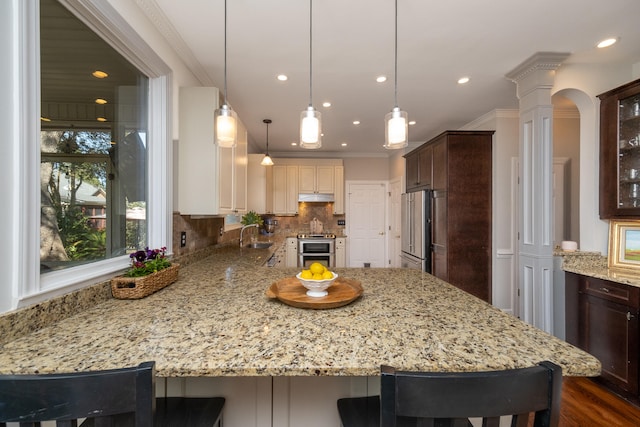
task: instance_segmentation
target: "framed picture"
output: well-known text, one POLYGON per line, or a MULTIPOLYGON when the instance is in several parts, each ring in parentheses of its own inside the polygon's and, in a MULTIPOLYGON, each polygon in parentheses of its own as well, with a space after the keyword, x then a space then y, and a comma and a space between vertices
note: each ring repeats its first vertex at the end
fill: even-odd
POLYGON ((640 271, 640 221, 616 221, 610 221, 608 268, 631 270, 636 270, 640 271))

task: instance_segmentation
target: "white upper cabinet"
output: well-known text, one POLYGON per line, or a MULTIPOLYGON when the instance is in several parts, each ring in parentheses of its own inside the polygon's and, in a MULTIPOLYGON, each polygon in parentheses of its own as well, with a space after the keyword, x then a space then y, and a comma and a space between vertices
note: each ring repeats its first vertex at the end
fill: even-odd
POLYGON ((324 165, 320 166, 306 165, 301 165, 299 168, 299 193, 334 193, 334 186, 335 174, 333 165, 324 165))
POLYGON ((298 196, 299 168, 295 165, 275 165, 271 167, 272 175, 272 185, 271 189, 272 204, 269 213, 290 215, 291 214, 297 214, 298 210, 298 196))
POLYGON ((182 215, 219 215, 231 213, 245 213, 247 205, 247 133, 243 124, 238 120, 238 145, 234 148, 220 148, 214 142, 214 113, 219 105, 219 90, 213 87, 181 87, 179 95, 178 192, 178 209, 182 215))
POLYGON ((290 215, 298 213, 298 194, 303 193, 323 193, 334 194, 334 214, 344 214, 344 170, 341 159, 279 159, 274 159, 275 165, 267 169, 266 180, 266 213, 290 215))

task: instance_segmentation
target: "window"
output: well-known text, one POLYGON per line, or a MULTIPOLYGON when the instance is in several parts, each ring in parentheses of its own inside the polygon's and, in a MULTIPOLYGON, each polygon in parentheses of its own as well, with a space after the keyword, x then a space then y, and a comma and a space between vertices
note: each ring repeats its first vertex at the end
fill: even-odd
POLYGON ((134 29, 135 23, 127 22, 109 3, 102 0, 11 0, 6 14, 0 20, 8 28, 18 28, 17 32, 6 31, 8 44, 16 53, 0 71, 10 70, 9 78, 10 96, 0 102, 5 111, 10 111, 7 130, 11 143, 5 147, 2 164, 9 173, 4 186, 7 203, 0 208, 0 217, 7 219, 0 227, 11 248, 0 263, 4 270, 0 276, 7 285, 0 287, 0 312, 27 305, 108 279, 129 265, 128 251, 144 243, 154 247, 167 246, 171 253, 172 156, 170 148, 171 70, 134 29), (90 75, 103 63, 110 78, 99 80, 90 75), (98 98, 105 99, 108 103, 95 103, 98 98))
POLYGON ((56 0, 40 0, 41 115, 41 176, 40 272, 44 273, 122 255, 146 246, 146 150, 143 138, 146 134, 148 78, 137 69, 56 0))

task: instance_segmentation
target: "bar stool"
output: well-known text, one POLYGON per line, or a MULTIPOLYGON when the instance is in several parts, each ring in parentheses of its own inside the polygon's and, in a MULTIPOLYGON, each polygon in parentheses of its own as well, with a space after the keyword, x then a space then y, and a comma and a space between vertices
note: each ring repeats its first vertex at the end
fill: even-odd
POLYGON ((526 426, 531 413, 535 413, 533 427, 556 427, 559 422, 562 380, 562 371, 559 366, 545 361, 534 367, 488 372, 437 373, 397 371, 389 366, 381 366, 381 395, 376 396, 338 399, 337 405, 343 427, 440 426, 471 426, 469 418, 483 418, 483 425, 498 426, 501 416, 512 416, 512 426, 526 426))
POLYGON ((0 375, 0 427, 5 427, 7 422, 18 422, 21 427, 35 426, 44 421, 55 421, 58 427, 77 426, 79 420, 86 418, 80 426, 85 427, 115 426, 120 427, 150 427, 154 426, 171 427, 200 426, 212 427, 221 423, 222 411, 225 401, 223 397, 203 398, 183 398, 179 397, 155 398, 155 362, 144 362, 137 366, 111 370, 80 372, 61 374, 23 375, 0 375))

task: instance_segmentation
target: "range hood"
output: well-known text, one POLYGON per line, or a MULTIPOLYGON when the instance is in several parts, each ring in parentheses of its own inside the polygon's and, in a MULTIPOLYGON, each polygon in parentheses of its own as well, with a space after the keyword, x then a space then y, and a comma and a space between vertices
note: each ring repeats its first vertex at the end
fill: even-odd
POLYGON ((299 202, 335 202, 334 193, 300 193, 298 199, 299 202))

